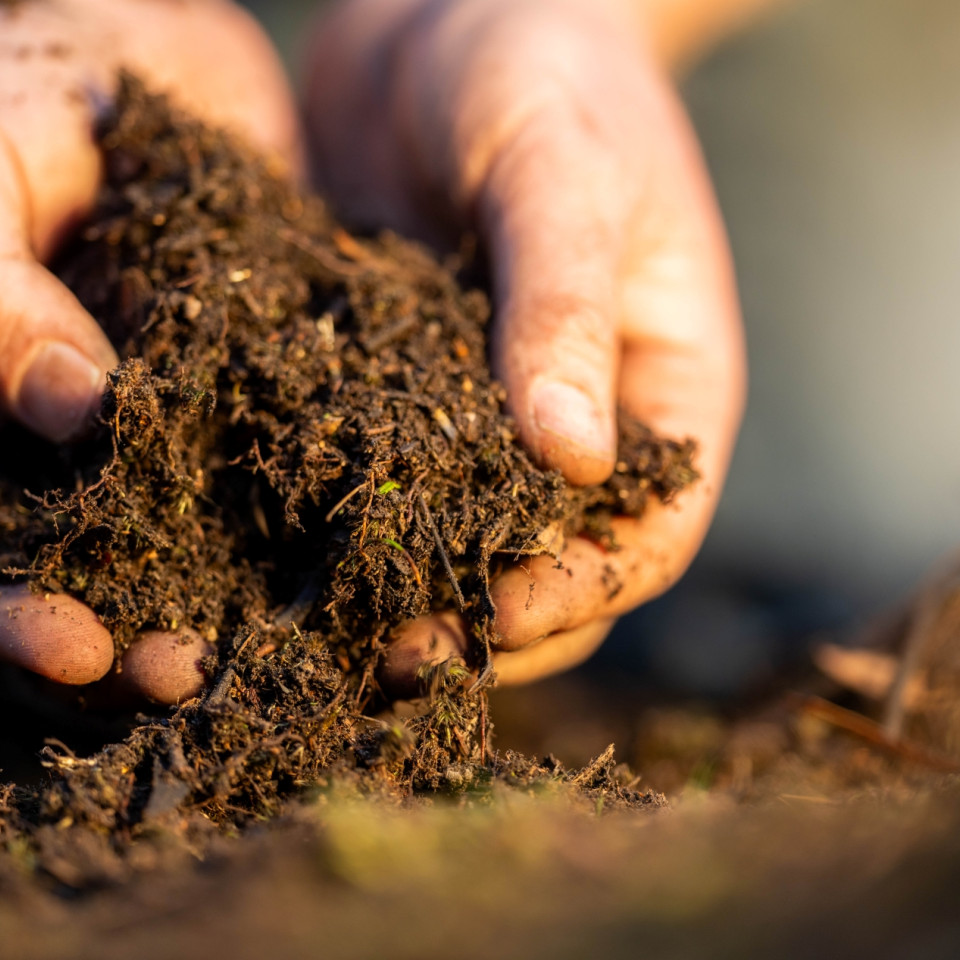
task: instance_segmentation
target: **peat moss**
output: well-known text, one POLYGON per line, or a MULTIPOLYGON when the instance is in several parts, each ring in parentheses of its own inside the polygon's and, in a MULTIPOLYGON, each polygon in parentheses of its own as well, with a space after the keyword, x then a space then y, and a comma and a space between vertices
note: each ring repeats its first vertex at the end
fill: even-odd
POLYGON ((221 133, 185 117, 127 76, 115 112, 100 131, 108 171, 95 214, 58 271, 107 332, 124 361, 110 377, 98 425, 86 440, 58 452, 22 434, 6 436, 22 452, 0 477, 0 567, 6 580, 70 593, 95 608, 123 650, 142 629, 194 629, 218 646, 208 663, 209 691, 165 716, 144 719, 126 738, 88 759, 49 749, 50 780, 39 789, 7 789, 0 829, 8 842, 26 832, 49 857, 65 835, 87 826, 116 852, 145 831, 173 822, 184 836, 237 827, 281 813, 289 800, 338 776, 356 782, 360 791, 477 790, 492 777, 563 782, 628 803, 655 803, 657 797, 620 788, 607 755, 580 780, 556 766, 490 756, 484 687, 465 675, 486 677, 493 608, 487 585, 500 559, 544 550, 544 530, 595 536, 611 548, 608 519, 616 512, 640 516, 650 496, 668 501, 694 478, 692 442, 665 440, 623 416, 617 471, 606 485, 577 490, 528 459, 486 364, 488 299, 458 283, 457 267, 390 233, 362 239, 341 228, 321 200, 298 191, 267 163, 221 133), (410 617, 451 606, 462 611, 477 638, 468 663, 441 664, 424 677, 426 697, 419 716, 403 722, 365 719, 382 705, 375 672, 389 631, 410 617))

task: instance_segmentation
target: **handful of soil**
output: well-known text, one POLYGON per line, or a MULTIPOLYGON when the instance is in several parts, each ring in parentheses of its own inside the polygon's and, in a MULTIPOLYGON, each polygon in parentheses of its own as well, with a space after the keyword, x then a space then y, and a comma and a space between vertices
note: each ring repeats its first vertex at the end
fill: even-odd
MULTIPOLYGON (((667 501, 693 479, 693 443, 661 439, 633 420, 622 418, 620 459, 612 480, 599 488, 571 489, 558 473, 538 469, 522 449, 486 360, 487 298, 458 284, 452 264, 440 265, 428 252, 391 234, 363 240, 344 231, 317 197, 303 195, 242 146, 179 113, 126 77, 116 111, 101 132, 108 176, 90 225, 58 270, 126 358, 109 379, 99 424, 89 439, 59 452, 25 436, 15 438, 25 453, 0 476, 0 569, 5 580, 71 593, 96 610, 122 650, 144 629, 193 630, 218 646, 207 664, 210 691, 84 761, 50 751, 51 783, 37 791, 10 791, 6 809, 20 826, 71 821, 115 838, 175 811, 226 826, 277 813, 285 800, 331 773, 388 782, 400 790, 475 782, 491 775, 482 686, 463 684, 468 671, 488 667, 493 611, 488 586, 497 557, 543 551, 546 529, 608 539, 612 514, 640 515, 651 496, 667 501), (376 669, 387 634, 403 620, 444 607, 461 610, 477 637, 470 663, 441 664, 424 675, 424 712, 404 725, 364 720, 377 701, 376 669)), ((606 760, 581 783, 596 786, 613 767, 606 760)), ((559 772, 518 761, 522 776, 559 772)))

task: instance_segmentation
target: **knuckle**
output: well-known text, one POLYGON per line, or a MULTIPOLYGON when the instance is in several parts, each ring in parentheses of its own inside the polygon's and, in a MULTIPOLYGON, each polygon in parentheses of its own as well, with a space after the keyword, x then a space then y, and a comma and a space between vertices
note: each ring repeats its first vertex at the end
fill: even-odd
POLYGON ((579 358, 593 350, 607 354, 614 348, 617 339, 616 328, 609 310, 592 298, 579 293, 554 290, 527 298, 514 309, 518 325, 531 333, 545 346, 551 343, 579 358))

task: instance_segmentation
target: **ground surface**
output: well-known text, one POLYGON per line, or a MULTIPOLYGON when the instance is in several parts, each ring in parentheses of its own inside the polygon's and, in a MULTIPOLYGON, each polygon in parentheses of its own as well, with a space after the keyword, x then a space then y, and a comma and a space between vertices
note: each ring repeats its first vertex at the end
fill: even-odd
POLYGON ((956 783, 922 787, 901 782, 895 790, 853 789, 825 797, 821 783, 794 778, 789 790, 747 803, 691 786, 672 808, 655 814, 615 813, 600 816, 547 790, 529 794, 510 790, 469 809, 455 802, 404 807, 325 796, 289 821, 209 851, 201 862, 186 856, 123 884, 90 891, 79 899, 26 886, 0 903, 0 930, 12 957, 290 956, 295 957, 561 957, 649 955, 667 957, 954 957, 960 936, 955 903, 960 871, 956 783))

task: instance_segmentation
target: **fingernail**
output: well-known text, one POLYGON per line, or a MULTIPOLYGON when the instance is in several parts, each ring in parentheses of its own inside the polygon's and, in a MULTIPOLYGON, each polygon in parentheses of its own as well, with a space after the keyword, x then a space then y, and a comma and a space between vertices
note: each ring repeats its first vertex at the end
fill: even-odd
POLYGON ((532 406, 534 417, 538 427, 601 459, 612 457, 614 453, 614 445, 609 418, 603 414, 592 399, 580 389, 564 382, 545 380, 534 386, 532 406))
POLYGON ((71 345, 49 341, 38 350, 21 383, 17 404, 19 416, 27 426, 54 441, 62 441, 78 432, 99 402, 103 387, 104 375, 101 369, 71 345))

